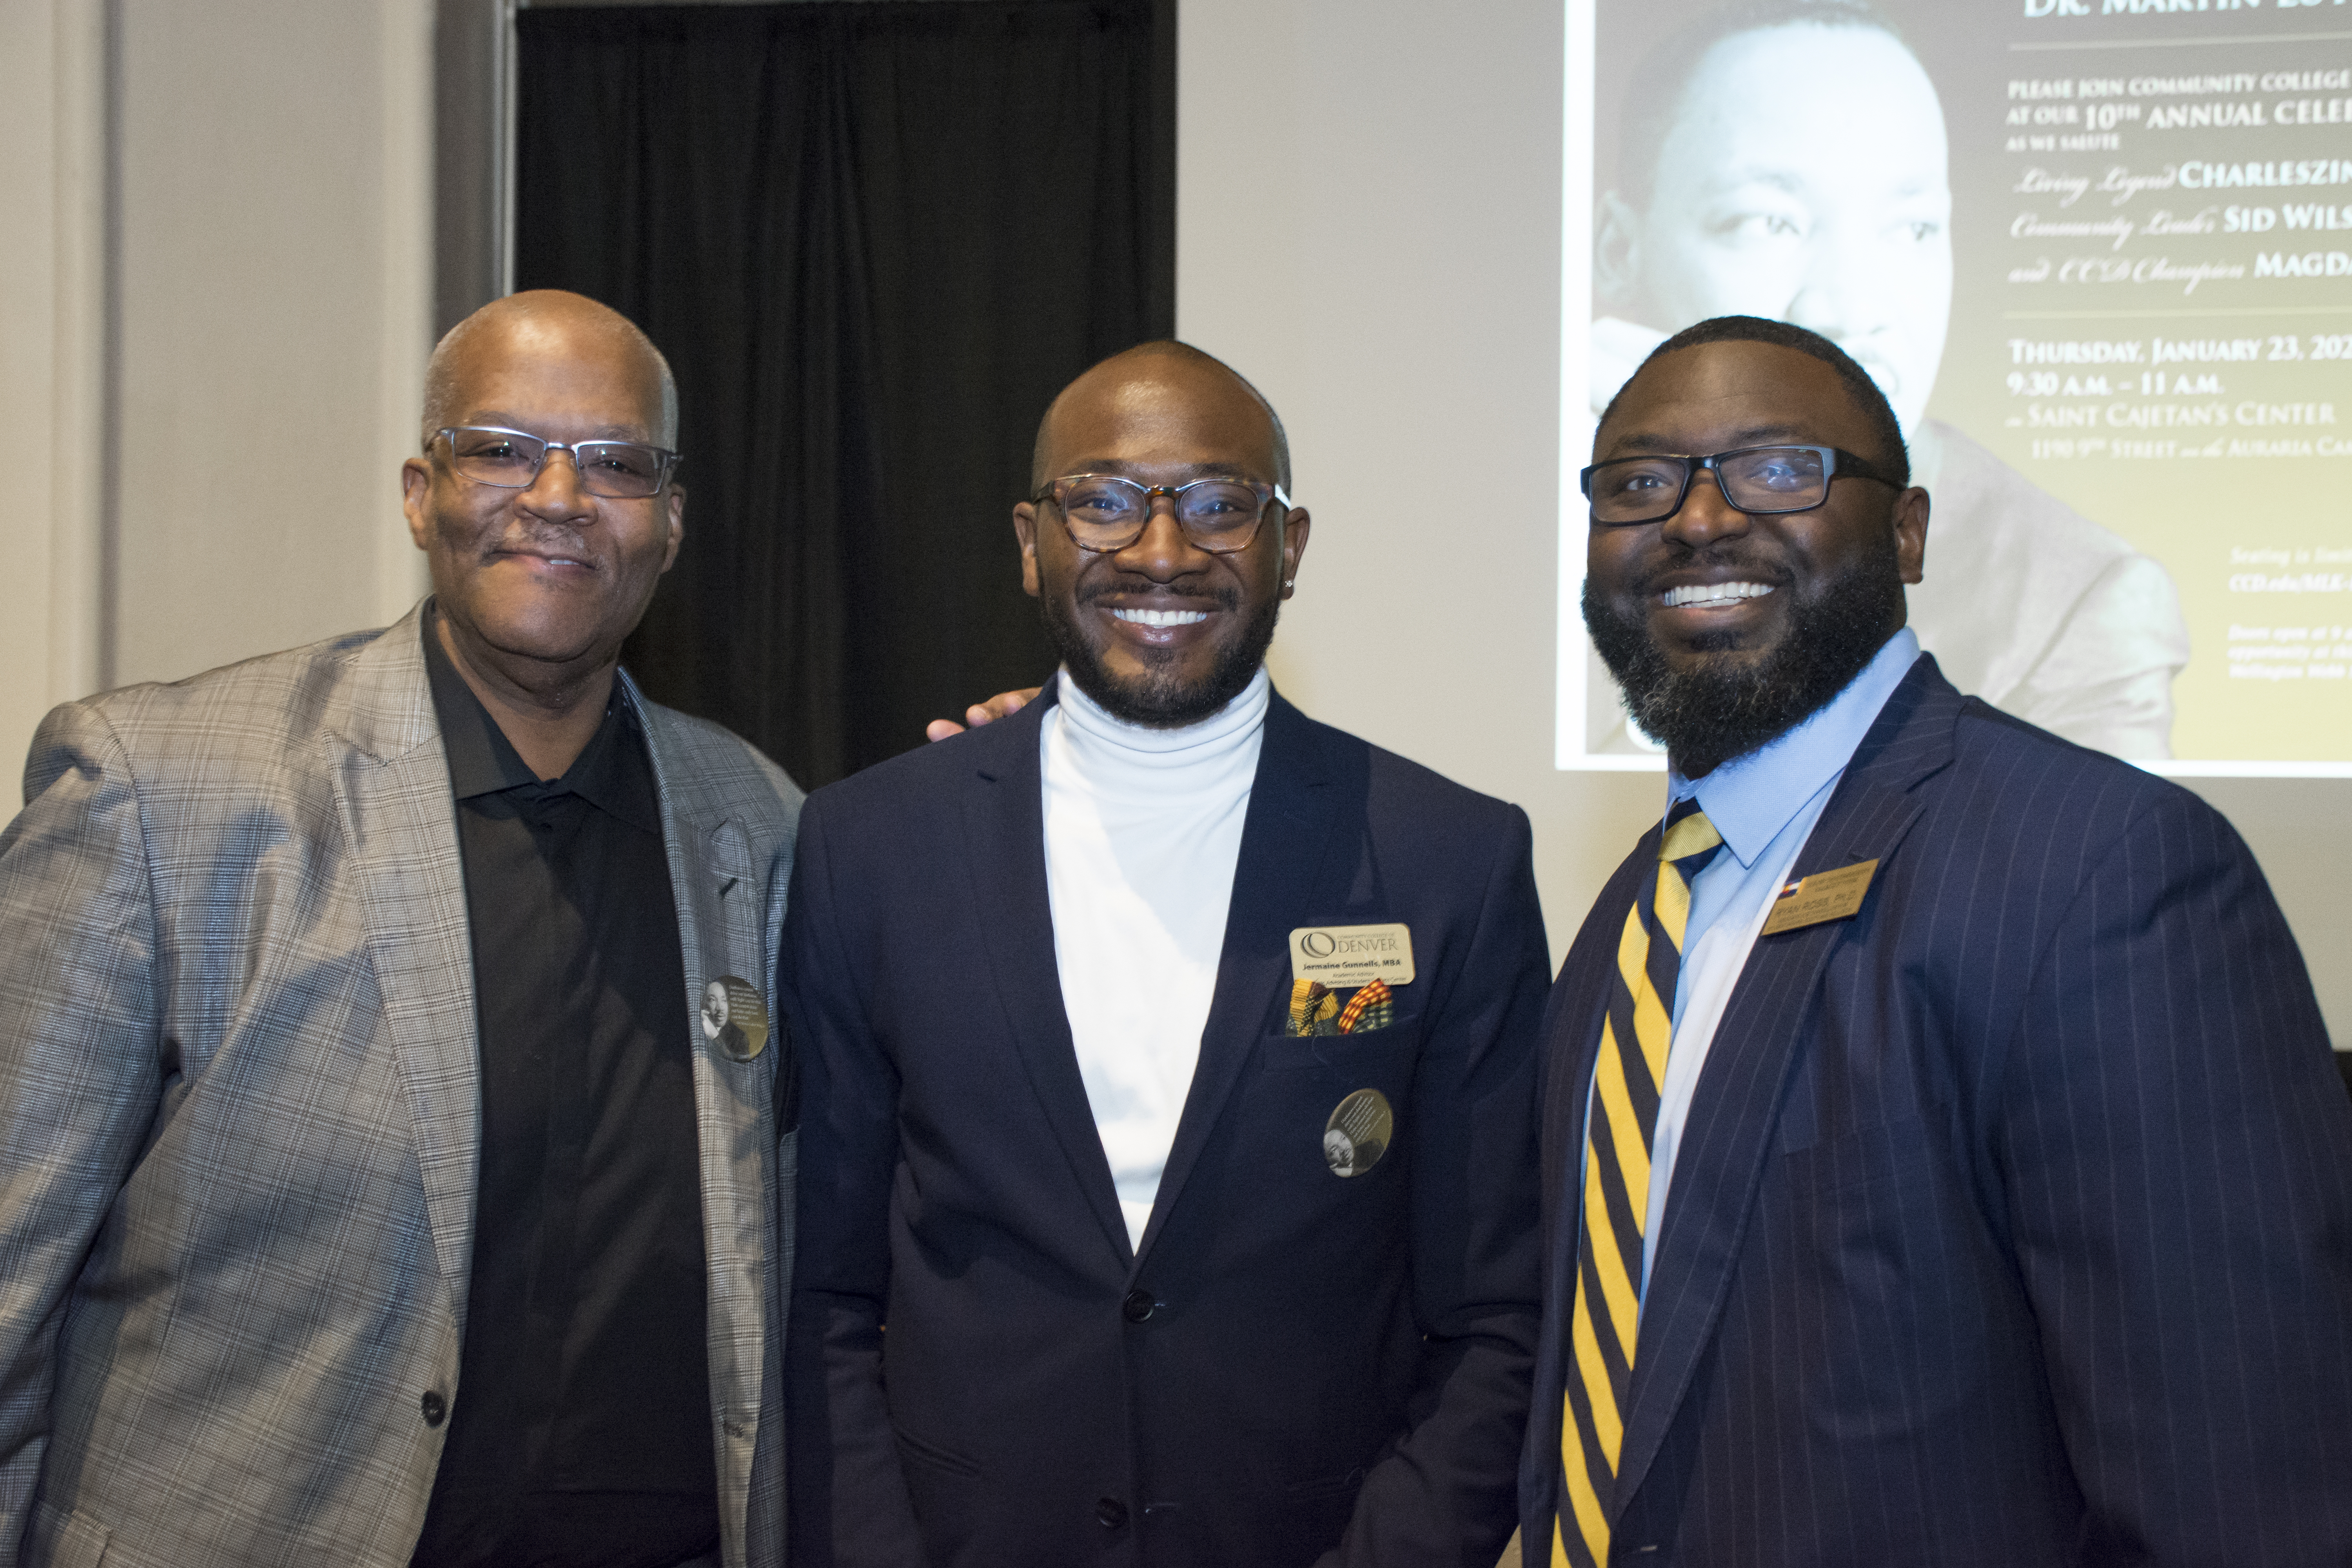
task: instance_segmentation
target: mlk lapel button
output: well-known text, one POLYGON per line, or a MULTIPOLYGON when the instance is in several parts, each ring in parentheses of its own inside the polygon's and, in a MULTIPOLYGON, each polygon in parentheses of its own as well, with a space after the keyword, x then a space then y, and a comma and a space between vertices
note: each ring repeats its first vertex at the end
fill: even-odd
POLYGON ((1381 1161, 1393 1136, 1393 1114, 1390 1102, 1379 1089, 1367 1088, 1356 1090, 1344 1098, 1331 1113, 1322 1138, 1323 1153, 1334 1174, 1346 1179, 1365 1173, 1381 1161))
POLYGON ((1291 931, 1289 942, 1295 982, 1315 982, 1330 988, 1363 986, 1377 979, 1391 986, 1409 984, 1415 976, 1410 929, 1402 922, 1355 926, 1305 927, 1291 931))
POLYGON ((1878 862, 1876 858, 1830 871, 1817 872, 1783 888, 1760 931, 1764 936, 1849 917, 1859 911, 1878 862))
POLYGON ((717 1043, 730 1058, 746 1063, 757 1058, 765 1047, 770 1031, 770 1016, 761 994, 748 983, 731 974, 709 981, 703 990, 700 1012, 702 1029, 706 1038, 717 1043))

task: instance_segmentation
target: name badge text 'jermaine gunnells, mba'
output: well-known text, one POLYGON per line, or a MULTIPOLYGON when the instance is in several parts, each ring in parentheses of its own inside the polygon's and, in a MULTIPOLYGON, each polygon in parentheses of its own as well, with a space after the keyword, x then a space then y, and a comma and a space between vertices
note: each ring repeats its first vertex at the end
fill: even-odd
POLYGON ((1304 927, 1293 930, 1289 938, 1294 980, 1312 980, 1333 989, 1358 987, 1378 978, 1392 987, 1410 983, 1415 976, 1410 929, 1401 922, 1371 925, 1304 927))

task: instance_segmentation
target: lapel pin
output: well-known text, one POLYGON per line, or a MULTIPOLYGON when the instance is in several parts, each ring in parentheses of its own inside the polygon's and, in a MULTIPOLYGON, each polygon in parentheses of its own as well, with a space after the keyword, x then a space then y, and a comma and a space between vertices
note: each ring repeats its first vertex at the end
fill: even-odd
POLYGON ((703 989, 700 1011, 702 1031, 706 1038, 717 1044, 730 1058, 742 1063, 755 1059, 765 1047, 770 1031, 770 1014, 759 992, 744 980, 730 975, 709 981, 703 989))
POLYGON ((1392 1138, 1394 1119, 1390 1101, 1379 1089, 1367 1088, 1349 1093, 1332 1111, 1322 1137, 1323 1155, 1334 1174, 1349 1179, 1368 1172, 1381 1160, 1392 1138))

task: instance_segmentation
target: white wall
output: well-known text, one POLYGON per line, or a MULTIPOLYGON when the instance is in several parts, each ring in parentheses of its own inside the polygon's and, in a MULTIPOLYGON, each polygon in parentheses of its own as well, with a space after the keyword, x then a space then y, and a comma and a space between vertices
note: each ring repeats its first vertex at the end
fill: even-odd
POLYGON ((162 679, 392 618, 422 592, 419 562, 398 516, 397 464, 414 447, 430 311, 430 10, 401 0, 123 0, 121 60, 121 369, 113 680, 162 679))
MULTIPOLYGON (((421 590, 421 566, 398 523, 394 472, 410 445, 430 326, 430 5, 423 0, 0 0, 0 419, 26 467, 0 552, 0 755, 10 768, 48 704, 113 681, 162 678, 391 618, 421 590), (110 145, 120 174, 110 216, 103 170, 110 145), (268 432, 310 433, 292 454, 268 432)), ((1316 713, 1528 808, 1556 952, 1658 802, 1652 777, 1559 773, 1550 767, 1554 616, 1561 34, 1560 0, 1185 0, 1181 20, 1179 330, 1257 379, 1290 422, 1304 501, 1320 524, 1274 659, 1283 688, 1316 713)), ((2213 780, 2199 785, 2252 840, 2296 927, 2338 1038, 2352 1045, 2351 784, 2213 780)))
MULTIPOLYGON (((1422 0, 1184 0, 1180 24, 1178 331, 1253 378, 1283 412, 1293 444, 1299 498, 1317 528, 1271 663, 1283 689, 1312 712, 1528 809, 1554 954, 1562 952, 1600 885, 1663 803, 1655 775, 1561 773, 1551 767, 1557 566, 1562 0, 1488 0, 1446 6, 1422 0)), ((2352 784, 2340 781, 2196 781, 2253 845, 2297 932, 2338 1042, 2352 1045, 2352 784)))
POLYGON ((18 475, 8 499, 10 526, 0 532, 0 774, 12 769, 41 713, 55 702, 98 685, 100 542, 105 223, 103 200, 104 17, 97 0, 7 0, 0 5, 0 209, 10 216, 0 227, 0 418, 18 475))
POLYGON ((430 6, 421 0, 4 0, 0 22, 0 208, 12 214, 0 250, 0 424, 33 459, 33 486, 11 498, 20 524, 0 540, 0 653, 12 676, 0 700, 0 751, 11 770, 48 704, 108 684, 165 678, 392 618, 422 592, 423 570, 398 516, 396 465, 412 447, 430 329, 430 6))

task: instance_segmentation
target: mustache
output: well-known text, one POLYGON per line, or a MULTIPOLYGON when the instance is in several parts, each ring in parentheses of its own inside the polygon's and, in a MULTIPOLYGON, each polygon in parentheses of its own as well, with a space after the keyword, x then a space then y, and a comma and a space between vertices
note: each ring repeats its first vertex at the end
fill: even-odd
POLYGON ((1113 596, 1146 598, 1160 595, 1177 595, 1196 600, 1206 598, 1226 611, 1239 611, 1243 597, 1236 586, 1222 584, 1204 584, 1196 587, 1179 579, 1177 584, 1162 583, 1134 574, 1089 582, 1078 587, 1074 596, 1075 605, 1086 606, 1113 596))
POLYGON ((509 531, 485 542, 480 552, 484 557, 506 552, 524 551, 592 559, 595 555, 583 531, 561 525, 544 525, 518 532, 509 531))

